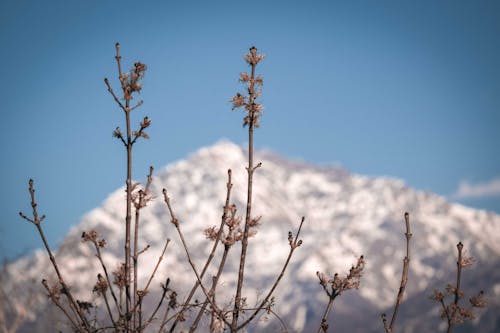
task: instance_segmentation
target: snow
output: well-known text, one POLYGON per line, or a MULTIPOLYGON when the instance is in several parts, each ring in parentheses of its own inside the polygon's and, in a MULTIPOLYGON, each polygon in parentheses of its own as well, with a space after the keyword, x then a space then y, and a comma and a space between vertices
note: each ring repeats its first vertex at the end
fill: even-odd
MULTIPOLYGON (((295 234, 302 215, 307 216, 301 236, 303 243, 295 252, 286 276, 288 285, 280 289, 281 299, 323 299, 324 295, 316 276, 316 271, 345 274, 360 255, 365 253, 367 262, 359 294, 365 301, 381 306, 393 304, 399 283, 405 247, 403 213, 410 210, 413 235, 408 297, 423 292, 441 278, 445 267, 453 268, 453 258, 456 242, 463 240, 480 263, 498 262, 500 251, 500 216, 490 213, 482 212, 448 202, 443 198, 433 194, 414 191, 402 181, 389 178, 373 178, 349 173, 339 168, 321 168, 303 163, 288 161, 268 153, 257 153, 255 161, 263 160, 263 166, 255 171, 254 205, 253 216, 263 215, 262 223, 255 238, 251 238, 248 256, 249 279, 244 283, 250 290, 266 290, 269 279, 281 266, 288 252, 287 234, 290 229, 295 234), (304 295, 302 290, 308 290, 310 294, 304 295)), ((185 160, 181 160, 161 169, 154 180, 155 200, 142 211, 141 246, 150 244, 151 248, 140 258, 144 269, 140 279, 145 279, 156 263, 156 259, 167 237, 172 239, 161 272, 166 271, 180 290, 187 289, 192 280, 192 273, 186 263, 185 256, 162 199, 161 188, 167 188, 195 262, 201 266, 212 243, 203 235, 203 230, 210 225, 219 225, 225 193, 227 169, 233 168, 232 201, 238 206, 238 215, 245 215, 246 190, 245 149, 228 141, 221 141, 213 146, 201 149, 185 160)), ((99 269, 90 246, 80 243, 80 233, 94 228, 101 231, 109 246, 103 250, 105 262, 114 270, 123 259, 123 225, 124 189, 120 188, 111 194, 100 207, 91 211, 71 230, 58 251, 57 258, 73 282, 82 286, 78 291, 87 296, 99 269)), ((22 272, 23 279, 37 278, 50 267, 47 260, 40 251, 32 258, 24 258, 10 266, 13 272, 22 272)), ((237 263, 229 262, 223 275, 225 286, 220 292, 221 302, 229 302, 233 293, 234 275, 237 270, 237 263)), ((298 330, 304 326, 308 309, 305 305, 296 308, 283 307, 281 316, 294 315, 293 326, 298 330)), ((239 258, 239 245, 231 250, 232 259, 239 258)), ((500 295, 500 283, 493 287, 495 295, 500 295)))

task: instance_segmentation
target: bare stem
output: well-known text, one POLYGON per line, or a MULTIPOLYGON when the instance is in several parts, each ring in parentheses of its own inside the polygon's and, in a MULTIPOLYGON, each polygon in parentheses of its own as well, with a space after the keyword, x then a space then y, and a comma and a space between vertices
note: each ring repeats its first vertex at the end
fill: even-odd
POLYGON ((406 212, 404 216, 405 220, 406 230, 405 237, 406 235, 406 255, 403 261, 403 268, 400 286, 396 300, 393 314, 389 325, 387 325, 386 315, 382 313, 382 319, 386 333, 392 333, 393 331, 394 324, 396 320, 399 308, 403 300, 404 292, 407 284, 410 259, 410 240, 412 236, 410 229, 409 213, 406 212))
MULTIPOLYGON (((170 282, 170 280, 171 279, 167 278, 165 285, 162 285, 163 291, 159 302, 157 306, 153 312, 150 317, 144 324, 145 325, 140 326, 139 331, 141 332, 153 321, 165 298, 166 294, 168 290, 168 286, 170 282)), ((161 331, 161 327, 159 331, 160 333, 161 331)), ((168 310, 168 305, 167 307, 167 312, 168 310)))
POLYGON ((236 332, 238 325, 238 320, 241 309, 241 299, 244 277, 244 273, 248 243, 250 222, 251 220, 252 200, 253 180, 254 167, 253 162, 253 135, 256 118, 255 109, 255 72, 256 62, 251 62, 251 76, 249 88, 248 87, 249 98, 247 106, 249 110, 248 146, 248 165, 247 170, 248 174, 247 185, 247 196, 246 213, 244 231, 242 241, 240 260, 237 285, 231 325, 231 332, 236 332))
MULTIPOLYGON (((215 292, 218 281, 219 280, 226 262, 228 253, 231 247, 230 245, 225 245, 224 251, 218 269, 216 276, 212 280, 212 285, 209 294, 212 298, 212 303, 216 304, 215 303, 215 292)), ((195 320, 191 326, 189 332, 191 333, 195 332, 209 302, 210 301, 206 300, 199 311, 197 315, 195 320)))
POLYGON ((109 277, 108 271, 106 266, 104 263, 100 249, 100 248, 97 242, 93 242, 96 249, 96 255, 103 269, 109 289, 115 303, 116 308, 120 315, 121 315, 121 305, 120 305, 116 296, 113 289, 111 281, 109 277))
POLYGON ((335 293, 331 295, 330 296, 329 301, 326 308, 323 316, 321 322, 320 328, 318 329, 318 333, 324 332, 325 333, 327 332, 328 328, 328 321, 329 313, 330 313, 332 309, 333 303, 335 299, 339 294, 335 293))
MULTIPOLYGON (((462 261, 462 257, 463 245, 460 241, 457 245, 458 256, 457 263, 457 270, 456 285, 454 289, 454 299, 453 303, 452 312, 447 314, 447 318, 448 324, 447 333, 451 333, 454 325, 454 320, 453 320, 456 316, 455 312, 459 310, 458 303, 461 297, 461 292, 460 287, 461 283, 462 261)), ((448 309, 451 307, 446 307, 448 309)))
POLYGON ((289 236, 290 244, 290 248, 289 253, 281 271, 270 290, 266 296, 252 314, 241 324, 237 327, 237 331, 241 329, 251 322, 259 312, 263 310, 271 297, 274 291, 280 282, 283 277, 286 270, 293 254, 296 249, 302 244, 302 240, 298 239, 304 222, 306 217, 302 217, 296 236, 293 240, 289 236))
MULTIPOLYGON (((232 172, 229 168, 227 172, 228 178, 226 185, 226 197, 220 224, 216 240, 214 242, 213 246, 205 264, 200 274, 201 279, 206 272, 210 264, 214 257, 216 249, 220 241, 220 238, 222 234, 224 224, 227 218, 230 203, 231 191, 233 185, 232 182, 232 172)), ((194 285, 183 304, 182 308, 174 322, 171 327, 169 331, 171 333, 173 332, 178 322, 182 317, 187 308, 190 301, 194 295, 196 290, 199 286, 198 280, 196 280, 194 285)))
POLYGON ((199 273, 198 272, 190 254, 185 238, 179 226, 179 222, 175 215, 171 205, 170 199, 167 194, 167 191, 163 188, 164 200, 167 205, 169 212, 171 216, 171 221, 174 225, 177 231, 183 245, 188 261, 188 262, 192 269, 195 275, 199 285, 201 288, 205 296, 210 303, 213 309, 224 322, 228 325, 231 324, 226 320, 224 315, 222 311, 217 307, 217 305, 212 302, 210 295, 206 288, 203 284, 199 273))
POLYGON ((43 285, 47 291, 49 296, 54 304, 61 310, 71 323, 75 330, 79 332, 83 332, 82 331, 80 327, 72 317, 60 303, 58 297, 54 295, 47 283, 45 279, 41 281, 43 285))
MULTIPOLYGON (((135 65, 135 70, 131 76, 122 72, 120 49, 120 44, 117 42, 115 46, 116 52, 115 58, 117 63, 119 78, 123 93, 124 105, 114 92, 109 83, 109 79, 104 80, 108 90, 120 108, 124 111, 126 126, 126 137, 124 138, 118 127, 113 135, 119 138, 124 144, 126 148, 126 202, 125 235, 124 252, 125 260, 125 307, 126 309, 124 317, 125 321, 125 331, 128 332, 137 325, 135 313, 131 313, 132 305, 131 287, 132 275, 131 260, 132 256, 131 241, 132 197, 132 148, 137 136, 133 137, 130 121, 130 114, 132 110, 142 105, 142 101, 138 102, 136 106, 130 107, 130 101, 132 98, 132 93, 140 91, 140 84, 136 83, 142 76, 145 69, 145 65, 138 62, 135 65)), ((146 116, 145 122, 141 124, 140 136, 142 136, 142 130, 149 126, 150 122, 146 116)), ((136 265, 137 247, 136 237, 134 240, 134 257, 136 265)), ((137 284, 134 283, 134 302, 135 304, 137 284)), ((136 219, 138 224, 138 211, 136 219)), ((135 236, 137 237, 137 231, 135 236)))
POLYGON ((80 320, 82 325, 87 331, 91 331, 91 327, 87 320, 87 319, 75 300, 68 286, 64 280, 57 263, 44 234, 43 230, 41 226, 41 222, 45 219, 45 215, 38 216, 37 208, 37 204, 35 198, 35 190, 33 186, 34 182, 31 178, 29 181, 29 190, 31 198, 32 213, 33 217, 32 219, 27 217, 26 215, 21 212, 19 213, 21 217, 35 225, 41 238, 44 245, 49 256, 49 258, 55 270, 60 284, 62 288, 62 293, 65 294, 71 306, 75 309, 76 313, 80 320))
MULTIPOLYGON (((138 292, 143 295, 145 295, 148 293, 150 285, 158 269, 160 264, 162 261, 165 254, 167 248, 170 242, 170 238, 169 240, 168 238, 164 246, 161 254, 159 257, 154 269, 153 270, 144 289, 139 291, 138 292)), ((170 280, 166 281, 169 282, 169 281, 170 280)))
MULTIPOLYGON (((133 290, 133 304, 138 304, 137 299, 137 294, 138 288, 137 290, 138 268, 138 242, 139 226, 140 208, 141 208, 140 204, 142 201, 143 192, 139 190, 139 204, 136 208, 135 213, 135 224, 134 233, 133 256, 133 273, 134 277, 133 290)), ((136 311, 133 311, 133 319, 134 327, 137 327, 137 315, 136 311)))

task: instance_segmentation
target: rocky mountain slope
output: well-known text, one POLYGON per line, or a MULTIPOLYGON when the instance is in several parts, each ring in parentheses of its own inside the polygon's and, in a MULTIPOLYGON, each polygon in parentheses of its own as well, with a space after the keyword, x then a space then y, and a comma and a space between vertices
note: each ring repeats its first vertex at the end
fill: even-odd
MULTIPOLYGON (((279 271, 288 252, 288 230, 295 231, 302 215, 307 217, 302 233, 303 244, 295 253, 288 271, 276 294, 276 312, 284 319, 290 332, 316 331, 327 299, 316 277, 316 271, 345 274, 359 255, 364 254, 367 262, 359 290, 345 292, 336 302, 330 326, 340 332, 383 332, 379 316, 382 311, 390 312, 398 289, 405 248, 403 213, 410 212, 412 231, 412 254, 408 286, 397 325, 400 332, 437 331, 440 325, 438 305, 427 299, 434 288, 441 289, 454 279, 457 243, 461 240, 476 262, 473 268, 464 271, 464 282, 469 295, 484 289, 490 302, 488 309, 477 314, 481 317, 461 330, 473 332, 498 332, 500 323, 500 215, 451 203, 438 195, 414 190, 400 180, 382 177, 374 178, 353 174, 339 167, 321 167, 285 159, 269 152, 257 152, 256 159, 264 164, 255 173, 254 202, 253 215, 263 215, 257 236, 251 238, 244 295, 250 305, 264 294, 279 271)), ((157 172, 152 187, 156 197, 142 212, 140 243, 152 246, 141 258, 142 271, 141 282, 150 273, 167 238, 172 239, 154 285, 157 290, 168 275, 181 296, 194 280, 178 237, 173 228, 161 194, 162 188, 167 188, 180 223, 198 267, 202 266, 211 244, 202 233, 205 228, 219 223, 224 201, 227 169, 233 170, 233 201, 244 216, 246 196, 246 154, 244 148, 223 140, 157 172)), ((111 194, 103 204, 86 215, 70 232, 59 247, 56 257, 73 289, 84 300, 98 301, 91 291, 99 269, 91 246, 80 241, 82 231, 96 230, 108 241, 104 259, 113 270, 122 259, 122 249, 125 193, 123 188, 111 194)), ((49 261, 43 253, 39 252, 9 265, 5 287, 11 288, 53 276, 49 261)), ((57 315, 37 286, 38 302, 28 310, 32 315, 23 330, 43 331, 57 315)), ((235 248, 224 273, 218 299, 229 299, 234 292, 239 250, 235 248)), ((279 321, 271 317, 254 325, 253 330, 275 332, 281 330, 279 321)), ((19 299, 29 288, 19 288, 19 299)), ((151 293, 150 305, 156 302, 155 293, 151 293)))

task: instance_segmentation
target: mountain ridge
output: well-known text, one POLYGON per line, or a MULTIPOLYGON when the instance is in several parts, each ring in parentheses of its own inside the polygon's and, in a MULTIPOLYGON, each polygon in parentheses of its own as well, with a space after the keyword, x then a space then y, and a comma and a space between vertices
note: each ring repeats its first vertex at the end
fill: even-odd
MULTIPOLYGON (((456 243, 461 240, 477 260, 476 267, 463 274, 494 276, 495 265, 500 262, 500 218, 497 214, 472 209, 448 201, 443 197, 428 192, 416 191, 400 180, 386 177, 370 177, 353 174, 338 166, 314 166, 301 161, 292 161, 268 151, 257 151, 255 160, 264 162, 254 175, 254 216, 262 215, 263 222, 256 237, 251 239, 246 290, 249 301, 255 301, 255 294, 263 293, 288 252, 287 231, 296 229, 302 215, 307 217, 302 234, 303 246, 297 250, 277 296, 279 309, 285 318, 292 318, 291 330, 308 331, 310 323, 320 324, 317 318, 327 300, 315 276, 316 271, 345 273, 358 255, 365 254, 367 263, 360 290, 343 294, 336 303, 332 326, 367 333, 368 321, 355 314, 358 308, 365 309, 366 317, 379 321, 376 314, 391 307, 395 300, 404 253, 403 212, 410 211, 413 236, 412 240, 413 254, 406 297, 422 302, 431 292, 428 288, 443 288, 447 277, 453 277, 456 243)), ((170 164, 157 172, 151 187, 156 199, 142 211, 141 246, 152 245, 142 260, 144 267, 142 281, 151 270, 167 237, 172 239, 161 274, 170 275, 181 291, 191 284, 179 277, 193 277, 169 219, 168 212, 161 199, 161 188, 167 188, 183 230, 199 268, 211 243, 203 236, 203 229, 219 223, 224 198, 227 169, 233 170, 233 201, 242 215, 244 211, 246 190, 245 149, 224 139, 211 147, 202 148, 185 159, 170 164)), ((102 205, 85 215, 80 223, 72 228, 59 247, 56 256, 79 296, 88 299, 99 267, 96 262, 91 263, 94 251, 87 245, 79 242, 81 232, 96 228, 108 242, 104 260, 114 269, 124 253, 121 246, 125 201, 124 187, 109 195, 102 205)), ((38 252, 31 258, 24 258, 9 266, 11 276, 23 271, 23 281, 51 273, 48 259, 38 252)), ((221 297, 230 298, 239 251, 232 251, 232 256, 222 280, 221 297)), ((421 323, 404 324, 412 321, 403 317, 400 323, 407 333, 426 329, 421 323)), ((494 278, 486 285, 497 299, 500 294, 500 279, 494 278)), ((434 313, 422 314, 422 318, 433 318, 432 323, 438 322, 439 310, 429 301, 425 311, 435 307, 434 313)), ((491 311, 500 309, 498 302, 494 302, 491 311)), ((157 289, 162 279, 155 282, 157 289)))

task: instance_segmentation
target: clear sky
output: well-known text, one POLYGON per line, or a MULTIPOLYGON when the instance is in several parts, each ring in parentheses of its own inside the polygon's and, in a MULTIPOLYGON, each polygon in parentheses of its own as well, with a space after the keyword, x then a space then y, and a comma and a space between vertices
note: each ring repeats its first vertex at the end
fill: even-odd
POLYGON ((11 258, 41 246, 34 227, 19 218, 18 211, 30 212, 27 182, 30 176, 35 178, 40 211, 46 214, 45 229, 51 244, 56 244, 84 213, 97 206, 124 181, 124 148, 110 136, 116 126, 123 126, 122 115, 105 89, 103 78, 108 77, 117 89, 114 43, 120 41, 126 69, 139 59, 148 65, 141 98, 146 102, 134 115, 136 122, 146 114, 152 119, 151 140, 136 145, 135 179, 144 179, 149 165, 161 167, 221 138, 227 138, 237 143, 246 142, 241 112, 232 112, 228 101, 240 87, 237 80, 240 72, 248 70, 241 56, 254 44, 267 56, 257 70, 264 76, 263 104, 265 108, 262 124, 256 135, 256 147, 271 149, 283 155, 319 164, 339 164, 354 172, 369 175, 386 175, 400 178, 416 189, 432 191, 468 205, 500 212, 500 2, 496 1, 224 1, 43 1, 1 0, 0 5, 0 61, 3 78, 0 82, 2 128, 0 132, 1 180, 4 190, 1 195, 0 256, 11 258))

